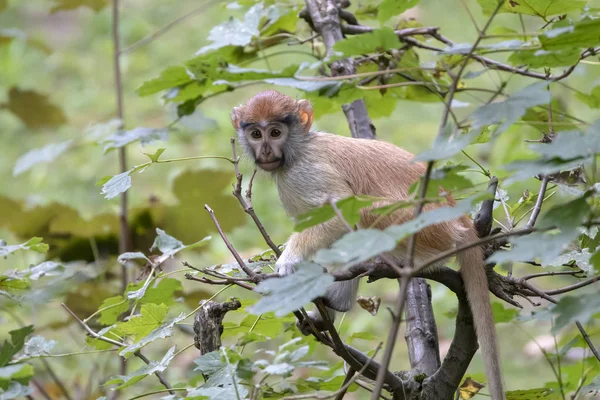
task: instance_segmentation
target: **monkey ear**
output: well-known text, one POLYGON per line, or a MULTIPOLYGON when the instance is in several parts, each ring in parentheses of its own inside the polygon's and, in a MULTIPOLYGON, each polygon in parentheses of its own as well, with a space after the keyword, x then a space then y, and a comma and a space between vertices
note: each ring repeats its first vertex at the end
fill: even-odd
POLYGON ((239 130, 240 128, 240 107, 234 107, 232 111, 230 116, 232 124, 234 128, 234 129, 239 130))
POLYGON ((298 106, 298 114, 300 122, 304 127, 306 132, 310 131, 314 118, 314 114, 313 109, 311 104, 308 100, 302 99, 297 102, 298 106))

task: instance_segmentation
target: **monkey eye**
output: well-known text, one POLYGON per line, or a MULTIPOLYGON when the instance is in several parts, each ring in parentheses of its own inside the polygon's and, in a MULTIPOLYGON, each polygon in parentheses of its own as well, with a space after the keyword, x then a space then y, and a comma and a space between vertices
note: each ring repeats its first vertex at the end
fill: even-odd
POLYGON ((277 129, 273 129, 271 132, 271 137, 276 138, 280 136, 281 136, 281 131, 277 129))
POLYGON ((260 139, 262 136, 261 132, 258 130, 253 130, 250 134, 250 136, 254 139, 260 139))

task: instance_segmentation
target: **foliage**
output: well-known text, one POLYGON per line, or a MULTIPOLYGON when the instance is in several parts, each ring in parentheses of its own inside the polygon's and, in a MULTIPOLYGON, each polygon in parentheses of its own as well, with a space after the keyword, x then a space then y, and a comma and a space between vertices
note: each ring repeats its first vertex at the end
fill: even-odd
MULTIPOLYGON (((345 384, 345 364, 338 358, 340 352, 325 355, 323 341, 299 335, 294 312, 321 296, 335 279, 321 266, 336 263, 344 271, 404 244, 413 234, 476 212, 482 202, 494 197, 493 218, 507 236, 507 244, 490 248, 488 261, 506 278, 507 267, 518 278, 530 274, 554 277, 538 288, 538 281, 531 275, 529 282, 557 302, 525 312, 498 302, 492 304, 503 353, 516 360, 505 367, 509 399, 561 399, 600 391, 599 364, 577 326, 583 326, 597 348, 600 318, 597 282, 600 273, 600 186, 598 184, 597 154, 600 153, 600 86, 597 85, 600 23, 597 1, 505 0, 450 1, 433 5, 418 0, 367 0, 345 10, 355 15, 364 27, 352 27, 342 18, 347 34, 333 45, 316 36, 300 14, 305 1, 241 0, 236 2, 182 2, 181 7, 166 7, 153 0, 133 14, 133 5, 121 4, 120 30, 122 81, 119 86, 114 83, 110 53, 110 3, 104 0, 0 1, 0 170, 5 178, 0 188, 0 400, 39 396, 39 388, 59 397, 62 391, 75 392, 86 381, 87 398, 101 398, 119 390, 125 398, 158 392, 173 398, 199 399, 281 398, 290 395, 332 394, 345 384), (341 217, 351 230, 327 248, 317 250, 313 261, 297 265, 295 274, 267 279, 249 278, 216 234, 235 247, 252 273, 271 273, 279 248, 266 250, 252 220, 230 192, 239 168, 245 178, 245 190, 252 168, 231 155, 229 110, 260 88, 274 88, 312 101, 318 129, 347 133, 341 106, 363 99, 381 139, 403 145, 417 154, 411 162, 432 162, 431 174, 409 187, 410 198, 396 203, 359 194, 324 204, 290 221, 278 206, 273 186, 258 173, 246 212, 256 213, 277 245, 293 230, 299 232, 341 217), (238 296, 243 307, 225 315, 221 347, 198 357, 193 354, 191 321, 205 300, 238 296), (413 219, 381 230, 359 224, 366 207, 381 219, 398 210, 411 214, 422 191, 426 209, 413 219), (160 27, 181 16, 198 18, 183 31, 163 37, 160 27), (525 340, 551 335, 553 345, 526 355, 525 340), (332 61, 353 60, 357 73, 347 78, 332 70, 332 61), (493 19, 486 36, 476 40, 464 27, 493 19), (115 93, 124 97, 125 115, 112 119, 115 93), (494 196, 484 189, 493 175, 500 181, 494 196), (82 326, 89 335, 72 341, 64 339, 82 326), (172 384, 172 394, 163 387, 166 375, 172 384), (436 21, 438 28, 424 26, 421 21, 436 21), (121 360, 128 360, 124 373, 118 368, 121 360), (354 29, 369 30, 361 34, 349 34, 354 29), (528 334, 515 334, 515 325, 528 334)), ((377 343, 384 339, 385 312, 375 317, 360 310, 335 322, 344 343, 351 343, 370 358, 377 343)), ((484 397, 486 391, 477 359, 462 379, 460 398, 484 397)), ((432 298, 441 315, 455 317, 455 297, 441 286, 433 286, 432 298)), ((380 281, 364 290, 385 305, 398 288, 380 281)), ((404 349, 390 367, 395 370, 411 368, 404 349)), ((453 321, 439 319, 440 335, 447 342, 453 321)), ((367 399, 370 395, 351 383, 347 391, 367 399)))

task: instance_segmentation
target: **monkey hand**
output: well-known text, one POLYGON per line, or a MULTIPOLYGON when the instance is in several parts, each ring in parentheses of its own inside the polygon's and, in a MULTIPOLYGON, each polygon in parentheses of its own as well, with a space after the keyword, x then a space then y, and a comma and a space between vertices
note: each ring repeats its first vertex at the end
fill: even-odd
POLYGON ((289 251, 284 251, 281 255, 277 261, 275 265, 276 271, 280 276, 285 276, 293 274, 296 270, 296 265, 303 260, 302 258, 297 256, 292 256, 289 251))

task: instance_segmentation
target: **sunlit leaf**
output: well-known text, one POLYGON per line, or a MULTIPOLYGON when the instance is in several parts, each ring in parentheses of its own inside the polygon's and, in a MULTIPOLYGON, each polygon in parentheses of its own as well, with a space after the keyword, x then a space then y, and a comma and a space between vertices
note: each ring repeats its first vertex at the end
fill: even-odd
POLYGON ((152 361, 147 365, 126 376, 118 375, 105 383, 106 385, 113 384, 119 384, 115 389, 122 389, 130 386, 140 381, 146 377, 157 372, 162 372, 166 370, 175 355, 176 346, 172 346, 159 362, 152 361))
POLYGON ((209 376, 224 368, 226 368, 227 364, 221 360, 221 355, 219 349, 205 354, 193 360, 197 366, 193 371, 198 371, 209 376))
POLYGON ((276 316, 282 316, 287 314, 302 307, 309 302, 324 294, 333 281, 333 277, 325 273, 322 267, 313 263, 304 262, 296 266, 297 269, 295 273, 281 278, 275 278, 264 280, 256 287, 255 291, 263 294, 263 297, 255 304, 247 309, 251 314, 262 314, 270 311, 274 311, 276 316))
POLYGON ((63 112, 60 108, 49 101, 48 96, 32 90, 21 90, 13 86, 9 91, 8 96, 8 101, 4 106, 22 120, 22 121, 29 129, 38 129, 48 127, 55 127, 64 124, 67 120, 63 112))
POLYGON ((166 149, 164 148, 159 148, 156 152, 152 154, 147 153, 143 153, 146 155, 150 158, 152 162, 157 162, 159 158, 166 149))
POLYGON ((143 253, 139 252, 128 252, 122 254, 118 256, 117 261, 122 264, 126 264, 127 262, 131 260, 140 259, 144 260, 149 263, 151 263, 150 261, 143 253))
POLYGON ((242 21, 236 18, 231 18, 227 21, 212 28, 207 38, 212 44, 206 46, 199 50, 197 54, 200 54, 226 46, 230 45, 243 47, 248 45, 253 38, 260 35, 259 27, 259 23, 262 16, 264 7, 263 4, 256 4, 246 13, 242 21))
POLYGON ((52 143, 40 148, 31 150, 21 156, 16 162, 13 169, 13 176, 16 176, 31 169, 34 166, 40 163, 49 163, 53 161, 57 158, 69 148, 73 140, 68 140, 60 143, 52 143))
POLYGON ((26 381, 33 376, 34 372, 33 366, 29 364, 15 364, 7 366, 0 367, 0 385, 5 382, 12 380, 21 381, 26 381))
POLYGON ((464 400, 470 399, 478 393, 484 386, 484 385, 474 380, 470 377, 466 377, 462 384, 461 384, 459 388, 460 398, 464 400))
POLYGON ((600 153, 600 119, 591 125, 585 134, 579 131, 562 131, 558 132, 552 142, 548 144, 533 144, 529 147, 546 158, 559 158, 565 160, 570 160, 579 157, 589 156, 596 153, 600 153))
POLYGON ((46 261, 37 265, 29 267, 25 272, 26 276, 30 279, 37 280, 45 276, 53 276, 60 275, 64 271, 64 267, 62 264, 52 261, 46 261))
POLYGON ((581 388, 581 393, 585 394, 592 393, 596 393, 596 394, 600 393, 600 375, 597 375, 591 382, 591 383, 581 388))

